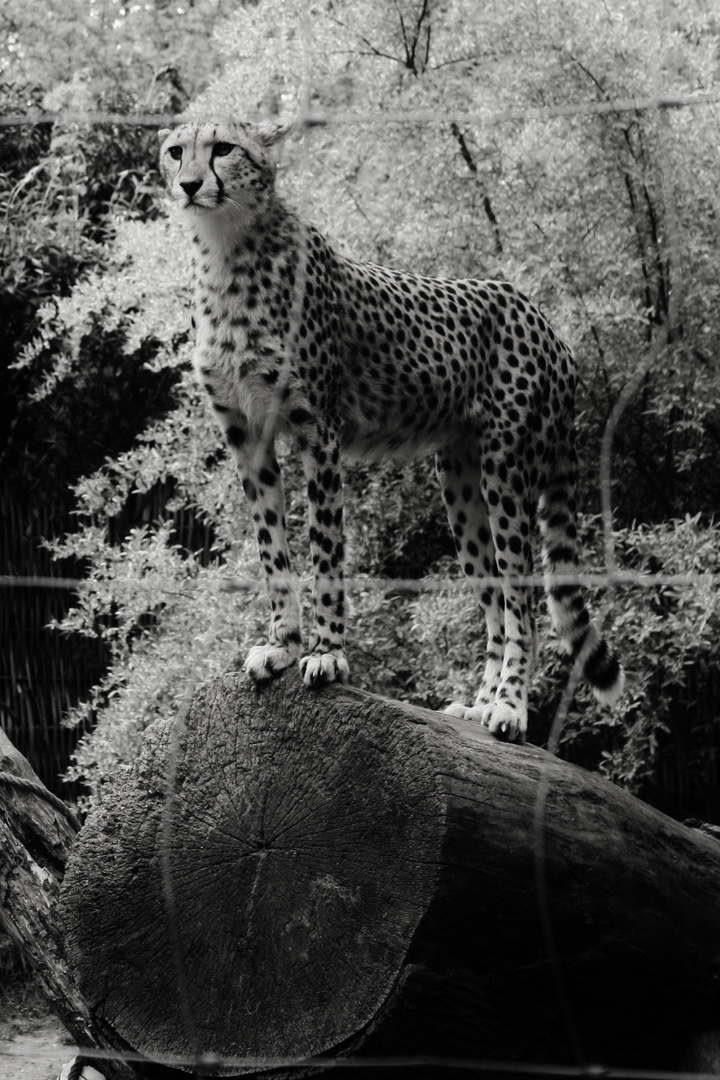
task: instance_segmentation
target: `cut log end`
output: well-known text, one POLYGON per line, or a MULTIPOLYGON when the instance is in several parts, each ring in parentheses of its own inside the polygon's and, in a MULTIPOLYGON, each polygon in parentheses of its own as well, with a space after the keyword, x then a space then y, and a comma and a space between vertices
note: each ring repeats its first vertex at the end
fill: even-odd
POLYGON ((207 1051, 229 1058, 304 1058, 345 1042, 374 1017, 396 981, 411 940, 433 892, 441 836, 442 800, 418 727, 388 717, 387 704, 368 699, 344 700, 340 689, 331 707, 303 688, 280 695, 275 686, 258 692, 239 675, 200 689, 186 717, 158 725, 148 737, 137 770, 114 790, 111 803, 92 816, 66 874, 64 914, 67 949, 83 992, 132 1046, 154 1058, 207 1051), (348 722, 347 707, 362 714, 362 722, 348 722))

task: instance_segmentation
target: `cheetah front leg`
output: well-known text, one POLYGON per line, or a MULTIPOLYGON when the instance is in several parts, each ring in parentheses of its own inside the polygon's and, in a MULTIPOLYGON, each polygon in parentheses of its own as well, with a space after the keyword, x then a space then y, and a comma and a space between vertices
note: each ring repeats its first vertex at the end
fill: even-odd
POLYGON ((225 425, 225 434, 238 462, 244 490, 252 515, 260 558, 271 606, 271 616, 266 643, 252 647, 245 660, 244 669, 254 680, 263 681, 278 675, 299 657, 301 649, 301 615, 296 589, 291 573, 287 540, 283 491, 280 470, 272 444, 249 433, 238 416, 225 425))
POLYGON ((349 673, 345 652, 345 625, 343 525, 343 500, 338 437, 326 427, 318 430, 312 444, 304 453, 303 460, 307 482, 309 537, 313 568, 313 592, 312 597, 313 617, 308 654, 300 659, 300 670, 306 684, 310 686, 326 682, 345 681, 349 673))

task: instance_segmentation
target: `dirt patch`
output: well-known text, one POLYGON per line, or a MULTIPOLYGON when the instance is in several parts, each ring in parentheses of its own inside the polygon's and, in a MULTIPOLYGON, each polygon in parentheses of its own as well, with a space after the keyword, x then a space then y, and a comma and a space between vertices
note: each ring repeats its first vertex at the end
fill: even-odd
POLYGON ((73 1053, 70 1036, 55 1017, 50 1015, 36 1021, 34 1026, 24 1032, 0 1038, 0 1074, 4 1080, 55 1080, 59 1075, 61 1067, 73 1057, 73 1053))
POLYGON ((0 1077, 4 1080, 56 1080, 62 1066, 73 1058, 72 1042, 70 1036, 52 1012, 45 998, 37 986, 32 972, 6 936, 0 933, 0 1077))

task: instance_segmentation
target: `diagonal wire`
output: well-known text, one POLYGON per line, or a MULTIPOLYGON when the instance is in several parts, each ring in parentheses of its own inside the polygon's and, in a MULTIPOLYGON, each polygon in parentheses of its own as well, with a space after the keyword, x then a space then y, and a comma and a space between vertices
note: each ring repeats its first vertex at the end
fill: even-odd
MULTIPOLYGON (((659 150, 658 154, 666 229, 665 262, 669 296, 667 315, 661 333, 620 394, 612 410, 603 435, 600 458, 600 486, 605 559, 606 581, 611 591, 615 586, 617 563, 615 553, 612 502, 612 447, 617 428, 630 402, 644 379, 671 340, 677 318, 680 289, 671 287, 669 274, 679 271, 679 231, 669 150, 669 118, 665 109, 659 109, 659 150)), ((545 837, 545 819, 550 783, 549 763, 544 763, 540 775, 534 813, 534 859, 537 901, 545 947, 550 964, 558 1002, 576 1059, 581 1066, 585 1063, 581 1042, 559 958, 549 902, 545 837)), ((555 754, 585 659, 582 649, 574 664, 553 723, 548 743, 548 752, 555 754)), ((655 86, 656 101, 663 100, 662 87, 663 33, 666 15, 664 0, 658 0, 655 11, 656 47, 655 86)))

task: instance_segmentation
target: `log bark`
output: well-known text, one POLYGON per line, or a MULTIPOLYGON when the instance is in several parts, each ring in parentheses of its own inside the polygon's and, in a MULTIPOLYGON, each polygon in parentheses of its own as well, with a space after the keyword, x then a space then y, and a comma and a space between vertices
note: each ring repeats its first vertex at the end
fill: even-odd
MULTIPOLYGON (((338 1058, 480 1059, 672 1069, 699 1033, 720 1027, 720 844, 661 815, 609 784, 532 747, 504 745, 465 721, 394 703, 340 685, 309 692, 292 673, 260 691, 232 672, 199 688, 186 713, 150 728, 137 766, 119 779, 108 802, 90 817, 72 851, 62 889, 61 910, 70 969, 95 1018, 148 1058, 170 1063, 202 1061, 204 1074, 263 1073, 288 1061, 314 1059, 313 1076, 338 1058)), ((444 1075, 437 1064, 426 1075, 444 1075)))

